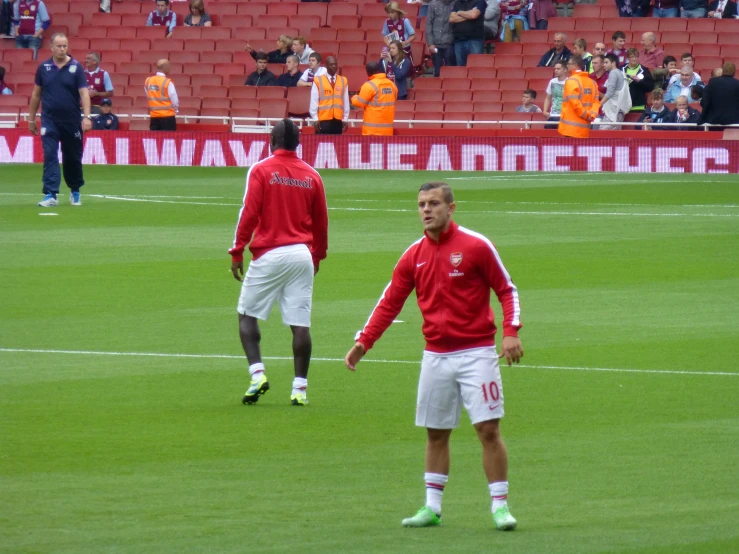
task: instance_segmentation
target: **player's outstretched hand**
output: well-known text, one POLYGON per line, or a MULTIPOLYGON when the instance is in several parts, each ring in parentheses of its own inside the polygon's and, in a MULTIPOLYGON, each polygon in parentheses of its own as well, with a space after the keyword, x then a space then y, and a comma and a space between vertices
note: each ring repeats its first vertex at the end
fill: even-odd
POLYGON ((243 260, 239 262, 232 262, 231 271, 235 279, 240 282, 242 281, 244 273, 244 269, 243 260))
POLYGON ((524 353, 520 339, 517 337, 508 336, 503 338, 501 353, 499 358, 505 357, 509 366, 514 362, 518 364, 524 353))
POLYGON ((361 360, 365 353, 365 347, 361 343, 357 342, 347 354, 345 358, 345 364, 348 369, 352 371, 355 371, 357 363, 361 360))

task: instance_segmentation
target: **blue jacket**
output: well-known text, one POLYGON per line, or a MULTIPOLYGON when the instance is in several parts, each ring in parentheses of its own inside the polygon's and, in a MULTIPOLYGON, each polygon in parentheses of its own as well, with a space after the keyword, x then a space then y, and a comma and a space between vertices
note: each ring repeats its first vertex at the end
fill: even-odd
MULTIPOLYGON (((389 64, 395 77, 395 81, 394 81, 398 91, 398 98, 407 95, 407 77, 411 70, 411 61, 407 57, 397 66, 393 61, 389 64)), ((380 63, 384 71, 387 73, 388 62, 383 58, 380 63)))

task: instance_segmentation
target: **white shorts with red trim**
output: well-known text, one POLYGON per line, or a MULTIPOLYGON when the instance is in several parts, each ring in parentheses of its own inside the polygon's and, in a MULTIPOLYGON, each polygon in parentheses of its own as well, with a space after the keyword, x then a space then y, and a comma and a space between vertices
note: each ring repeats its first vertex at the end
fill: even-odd
POLYGON ((308 247, 301 244, 281 247, 271 250, 249 264, 242 286, 237 309, 238 313, 267 321, 275 301, 278 302, 284 325, 310 327, 314 270, 312 258, 308 247))
POLYGON ((459 426, 461 410, 463 404, 473 424, 484 421, 503 418, 504 414, 503 390, 497 352, 494 347, 484 347, 444 354, 424 351, 418 389, 416 420, 417 426, 435 429, 453 429, 459 426))

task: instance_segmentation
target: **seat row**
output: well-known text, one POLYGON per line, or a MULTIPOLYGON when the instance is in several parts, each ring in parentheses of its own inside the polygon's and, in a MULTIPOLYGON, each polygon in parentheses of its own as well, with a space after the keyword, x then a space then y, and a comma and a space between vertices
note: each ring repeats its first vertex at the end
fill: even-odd
POLYGON ((694 19, 678 18, 622 18, 617 16, 613 17, 558 17, 549 19, 548 30, 570 32, 580 30, 619 30, 624 32, 629 31, 640 33, 649 32, 726 32, 736 31, 738 25, 736 20, 722 19, 718 20, 711 18, 694 19))

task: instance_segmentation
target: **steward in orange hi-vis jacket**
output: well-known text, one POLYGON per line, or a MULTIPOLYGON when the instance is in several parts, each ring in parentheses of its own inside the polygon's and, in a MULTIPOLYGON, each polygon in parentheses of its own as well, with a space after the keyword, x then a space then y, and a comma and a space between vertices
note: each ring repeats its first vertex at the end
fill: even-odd
POLYGON ((398 93, 395 84, 387 78, 377 62, 369 62, 366 67, 367 73, 370 80, 363 85, 358 94, 352 97, 351 103, 355 108, 364 109, 362 135, 375 135, 392 136, 394 119, 395 105, 398 93))
POLYGON ((558 128, 559 133, 564 136, 578 138, 589 138, 591 122, 597 117, 600 107, 597 84, 592 80, 584 70, 585 64, 581 56, 574 55, 568 62, 568 69, 573 73, 565 80, 560 120, 558 128))

